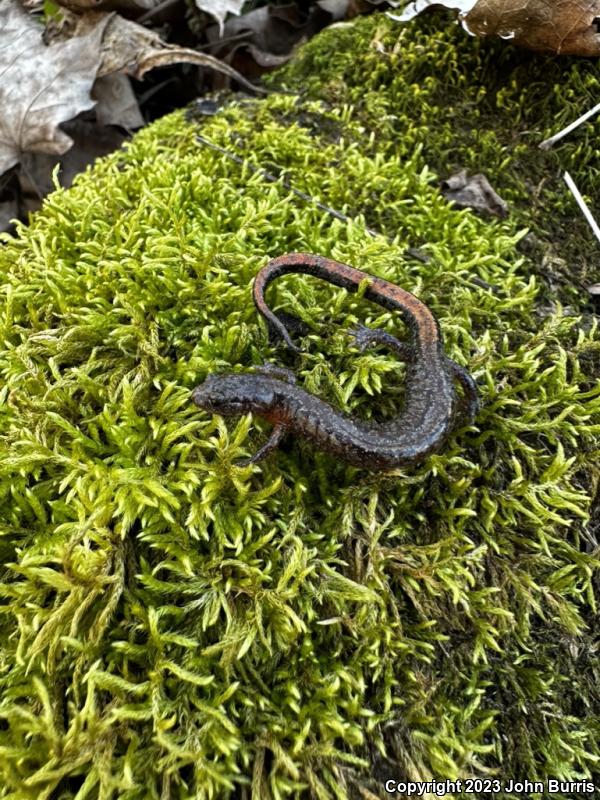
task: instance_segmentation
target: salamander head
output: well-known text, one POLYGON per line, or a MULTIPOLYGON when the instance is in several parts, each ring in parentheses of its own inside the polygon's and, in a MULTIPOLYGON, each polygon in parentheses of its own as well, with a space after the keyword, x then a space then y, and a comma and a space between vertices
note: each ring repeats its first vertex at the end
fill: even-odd
POLYGON ((238 374, 227 373, 223 374, 209 375, 204 382, 193 390, 192 397, 195 404, 206 411, 217 413, 224 416, 245 414, 249 412, 260 413, 266 413, 274 403, 274 394, 264 376, 250 373, 246 374, 242 373, 238 374))

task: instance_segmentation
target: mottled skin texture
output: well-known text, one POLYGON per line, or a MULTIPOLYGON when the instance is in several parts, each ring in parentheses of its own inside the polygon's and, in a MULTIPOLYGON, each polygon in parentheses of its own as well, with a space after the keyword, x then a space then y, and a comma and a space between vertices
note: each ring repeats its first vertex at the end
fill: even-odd
POLYGON ((355 293, 366 278, 370 282, 363 296, 387 309, 399 311, 411 331, 411 344, 400 342, 386 332, 361 327, 355 336, 362 348, 374 343, 383 344, 407 361, 405 404, 400 414, 392 420, 382 423, 359 421, 293 384, 287 373, 270 369, 251 373, 211 375, 193 391, 193 400, 201 408, 224 415, 254 413, 272 422, 275 427, 269 441, 249 461, 258 461, 276 447, 285 432, 289 432, 309 440, 317 447, 340 457, 352 464, 373 469, 388 469, 417 462, 439 448, 454 426, 457 410, 460 404, 473 418, 478 408, 475 384, 467 372, 445 356, 438 324, 428 308, 412 294, 391 283, 341 263, 315 255, 299 253, 281 256, 268 263, 256 276, 253 293, 256 306, 274 332, 283 338, 291 349, 298 350, 291 340, 285 326, 265 303, 265 290, 276 277, 291 273, 310 274, 355 293), (461 383, 465 398, 459 403, 454 384, 455 379, 461 383))

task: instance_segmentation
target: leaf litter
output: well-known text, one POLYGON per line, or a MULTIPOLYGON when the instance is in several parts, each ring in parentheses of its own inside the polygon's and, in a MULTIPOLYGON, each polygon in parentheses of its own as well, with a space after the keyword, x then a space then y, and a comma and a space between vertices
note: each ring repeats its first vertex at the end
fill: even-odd
POLYGON ((0 77, 0 102, 3 112, 0 116, 0 175, 19 162, 23 152, 64 153, 72 145, 72 139, 58 126, 94 105, 91 90, 102 60, 101 43, 108 17, 104 18, 83 34, 53 46, 40 45, 42 32, 39 25, 20 8, 16 0, 7 0, 0 8, 0 77))
MULTIPOLYGON (((83 168, 108 147, 119 146, 126 137, 155 117, 198 98, 210 90, 205 71, 221 73, 225 81, 235 80, 245 91, 262 91, 248 81, 288 61, 297 46, 331 23, 375 10, 382 0, 313 0, 253 6, 238 0, 136 0, 4 0, 0 6, 0 88, 0 176, 15 173, 18 179, 8 183, 21 188, 17 199, 0 188, 0 230, 11 228, 8 219, 35 209, 52 186, 51 173, 58 163, 60 184, 68 186, 76 166, 83 168), (152 79, 150 89, 132 86, 158 67, 170 67, 169 77, 152 79), (68 157, 75 140, 69 132, 69 120, 79 132, 86 128, 86 137, 79 136, 75 145, 79 152, 68 157), (36 16, 43 13, 45 29, 36 16)), ((600 0, 417 0, 407 3, 389 1, 388 5, 401 7, 400 13, 388 16, 406 22, 424 11, 443 8, 456 11, 464 28, 473 35, 496 36, 541 52, 600 55, 600 0)), ((444 190, 456 205, 502 216, 507 212, 502 200, 475 175, 461 188, 446 186, 444 190)), ((212 85, 222 89, 223 80, 212 85)))
MULTIPOLYGON (((250 91, 260 91, 228 64, 209 54, 164 42, 155 32, 112 12, 86 10, 99 4, 85 0, 70 0, 69 7, 83 9, 85 13, 77 15, 66 13, 58 24, 53 21, 44 29, 33 15, 27 13, 17 0, 5 0, 0 7, 0 106, 3 112, 0 118, 0 176, 20 164, 19 183, 23 191, 20 210, 29 211, 35 208, 52 185, 49 175, 61 156, 72 148, 74 141, 63 125, 95 107, 97 131, 88 119, 89 137, 98 139, 98 146, 82 146, 75 160, 82 169, 96 157, 120 145, 125 137, 114 134, 112 147, 105 151, 107 125, 116 125, 129 132, 146 124, 127 76, 140 80, 152 69, 185 62, 221 72, 250 91)), ((8 229, 15 210, 13 198, 2 206, 2 229, 8 229)), ((67 172, 63 174, 63 185, 68 185, 67 172)))

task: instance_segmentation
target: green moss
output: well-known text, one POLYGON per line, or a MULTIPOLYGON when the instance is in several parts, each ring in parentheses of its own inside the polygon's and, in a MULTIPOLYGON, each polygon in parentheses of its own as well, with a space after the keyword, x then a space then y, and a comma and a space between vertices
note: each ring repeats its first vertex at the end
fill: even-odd
MULTIPOLYGON (((542 303, 534 262, 520 251, 524 223, 534 228, 541 209, 524 201, 528 181, 496 132, 487 132, 479 166, 495 178, 506 176, 506 193, 519 211, 500 223, 454 210, 439 196, 434 171, 458 158, 460 119, 447 107, 405 99, 430 91, 427 76, 448 62, 448 94, 457 86, 475 109, 482 79, 471 82, 474 66, 497 54, 446 27, 429 40, 421 27, 400 29, 376 16, 313 40, 283 77, 322 95, 322 101, 283 95, 230 106, 203 124, 202 136, 268 169, 280 167, 294 186, 357 218, 346 225, 194 140, 196 127, 176 113, 138 134, 126 150, 103 160, 68 191, 57 190, 31 222, 1 248, 2 322, 0 417, 0 559, 0 797, 16 800, 106 798, 300 797, 342 798, 379 793, 386 778, 450 778, 481 774, 572 780, 599 773, 597 546, 590 517, 599 474, 600 390, 594 377, 600 346, 596 326, 542 303), (459 430, 443 451, 419 467, 383 477, 353 469, 293 441, 261 466, 235 467, 267 434, 261 420, 224 421, 193 408, 189 391, 210 372, 289 359, 269 343, 251 302, 250 279, 270 257, 293 250, 315 251, 369 270, 416 292, 439 317, 450 357, 470 366, 481 388, 483 407, 475 427, 459 430), (426 264, 404 253, 420 245, 431 258, 426 264), (414 107, 414 128, 398 127, 414 107), (391 236, 369 237, 364 222, 391 236), (435 141, 448 142, 448 156, 435 152, 435 141)), ((394 316, 318 281, 291 276, 274 289, 275 305, 302 316, 312 330, 294 367, 303 386, 359 415, 395 413, 400 373, 393 357, 353 350, 345 330, 357 321, 398 331, 394 316)), ((562 94, 592 79, 584 61, 563 75, 562 94)), ((568 201, 555 189, 556 214, 568 201)), ((496 93, 510 109, 509 88, 496 93)))
MULTIPOLYGON (((427 165, 443 178, 464 167, 473 172, 484 172, 502 197, 509 201, 514 221, 536 233, 530 245, 533 266, 550 288, 549 295, 554 296, 557 288, 572 302, 581 302, 581 285, 597 281, 597 244, 561 178, 565 168, 575 174, 580 192, 589 194, 598 214, 597 189, 600 173, 598 154, 599 117, 587 123, 549 152, 540 151, 537 145, 595 105, 600 88, 597 65, 593 60, 541 56, 511 47, 504 41, 469 38, 453 18, 438 13, 404 26, 382 16, 327 30, 303 48, 301 55, 272 80, 338 105, 347 105, 364 126, 370 152, 408 154, 419 148, 427 165)), ((387 214, 383 203, 374 217, 389 234, 400 221, 387 214)))

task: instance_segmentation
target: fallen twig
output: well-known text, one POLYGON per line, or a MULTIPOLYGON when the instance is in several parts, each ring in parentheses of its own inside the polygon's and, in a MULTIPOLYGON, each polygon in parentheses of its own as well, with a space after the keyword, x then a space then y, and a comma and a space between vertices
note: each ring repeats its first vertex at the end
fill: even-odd
MULTIPOLYGON (((319 209, 339 220, 344 222, 357 221, 352 218, 321 202, 315 198, 295 188, 286 180, 262 168, 256 166, 247 160, 230 151, 223 148, 197 133, 196 138, 197 143, 208 147, 223 155, 237 164, 246 167, 252 172, 259 175, 268 182, 279 182, 289 191, 303 200, 312 203, 319 209)), ((498 287, 491 285, 470 272, 469 275, 473 284, 495 293, 499 291, 498 287)), ((430 257, 413 248, 409 248, 405 251, 405 255, 427 263, 430 257)), ((372 237, 382 237, 388 241, 393 241, 390 237, 383 233, 370 228, 366 226, 365 231, 372 237)))
POLYGON ((563 138, 594 115, 600 111, 600 102, 595 106, 586 112, 573 122, 556 134, 540 143, 539 148, 545 150, 549 150, 552 146, 563 138))
MULTIPOLYGON (((229 151, 219 146, 198 134, 196 134, 196 140, 200 143, 220 153, 236 163, 245 166, 253 172, 259 174, 266 180, 270 182, 276 182, 280 181, 284 187, 295 195, 306 201, 311 202, 318 208, 339 220, 345 222, 353 221, 352 218, 324 204, 315 198, 293 187, 289 182, 262 168, 254 165, 248 161, 229 151)), ((366 228, 367 233, 374 237, 382 235, 371 228, 366 228)))
POLYGON ((596 222, 590 210, 569 173, 565 171, 564 175, 564 179, 592 230, 599 242, 600 242, 600 228, 596 222))

